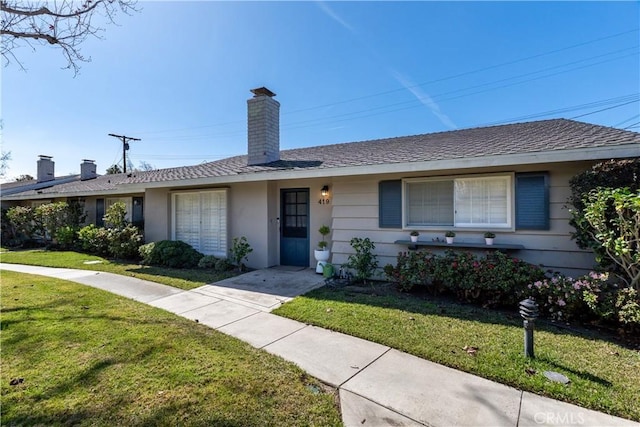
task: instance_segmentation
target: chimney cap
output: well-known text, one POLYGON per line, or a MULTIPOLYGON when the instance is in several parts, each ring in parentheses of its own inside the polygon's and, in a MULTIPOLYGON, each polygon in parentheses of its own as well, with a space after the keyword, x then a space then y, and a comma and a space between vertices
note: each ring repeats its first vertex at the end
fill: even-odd
POLYGON ((96 160, 86 159, 82 159, 83 162, 88 163, 94 163, 95 161, 96 160))
POLYGON ((41 159, 49 159, 53 158, 53 156, 45 155, 39 155, 37 156, 41 159))
POLYGON ((267 96, 272 97, 277 95, 265 87, 261 87, 259 88, 249 90, 254 94, 254 97, 263 96, 267 96))

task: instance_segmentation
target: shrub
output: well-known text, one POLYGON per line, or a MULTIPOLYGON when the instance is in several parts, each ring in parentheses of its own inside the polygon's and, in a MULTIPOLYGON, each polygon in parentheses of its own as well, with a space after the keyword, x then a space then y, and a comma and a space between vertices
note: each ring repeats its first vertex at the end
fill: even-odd
POLYGON ((529 285, 530 294, 540 306, 541 314, 546 317, 550 317, 554 319, 567 321, 579 319, 583 320, 594 316, 598 310, 597 306, 603 302, 602 298, 608 287, 607 282, 608 278, 607 274, 592 273, 575 279, 556 273, 552 277, 537 281, 529 285))
POLYGON ((128 222, 126 219, 126 205, 122 202, 117 202, 109 206, 103 219, 104 219, 105 228, 122 229, 127 226, 128 222))
POLYGON ((128 225, 121 229, 111 229, 107 230, 108 250, 109 254, 114 257, 124 259, 128 259, 137 258, 139 254, 139 248, 143 242, 143 237, 138 228, 132 225, 128 225))
POLYGON ((355 237, 351 239, 350 244, 355 251, 355 254, 349 255, 347 262, 344 267, 355 270, 355 282, 365 282, 373 276, 378 267, 377 256, 372 252, 375 248, 375 244, 368 238, 359 238, 355 237))
POLYGON ((145 265, 151 265, 151 257, 156 243, 155 242, 151 242, 151 243, 144 244, 139 247, 138 250, 139 255, 141 259, 141 263, 145 265))
POLYGON ((225 272, 229 270, 233 267, 228 260, 224 258, 221 258, 216 261, 215 266, 215 271, 218 272, 225 272))
POLYGON ((523 261, 500 252, 496 252, 485 257, 476 257, 473 253, 447 250, 443 255, 435 255, 429 252, 404 252, 399 254, 396 266, 390 265, 385 266, 385 274, 400 290, 410 291, 417 287, 425 287, 433 293, 440 292, 449 293, 461 301, 481 304, 487 306, 514 306, 524 294, 528 284, 544 279, 544 272, 539 268, 523 261))
POLYGON ((636 290, 632 288, 624 288, 619 291, 616 296, 615 306, 616 316, 616 320, 621 323, 624 328, 633 333, 636 332, 640 332, 640 293, 636 290))
POLYGON ((384 272, 388 280, 395 284, 399 290, 407 292, 411 291, 416 287, 427 287, 433 284, 434 272, 434 263, 435 257, 432 253, 425 251, 411 251, 399 253, 396 266, 389 264, 384 267, 384 272))
POLYGON ((243 260, 248 262, 248 254, 252 252, 253 250, 247 240, 243 235, 242 237, 233 239, 232 247, 230 249, 229 253, 229 257, 231 262, 238 267, 238 271, 242 272, 244 267, 243 260))
POLYGON ((70 210, 69 205, 65 202, 58 202, 54 203, 48 203, 35 207, 34 212, 35 220, 39 225, 40 230, 45 241, 52 241, 57 235, 59 230, 63 227, 67 226, 71 227, 70 214, 70 210))
POLYGON ((584 219, 589 223, 589 235, 601 245, 601 250, 606 257, 618 267, 612 270, 630 287, 640 291, 640 253, 639 249, 640 223, 640 190, 636 193, 626 189, 602 189, 594 190, 585 197, 584 219))
POLYGON ((77 233, 75 229, 71 226, 64 226, 59 228, 54 236, 59 246, 64 249, 68 249, 73 247, 77 241, 77 233))
POLYGON ((9 223, 13 229, 16 239, 21 243, 31 239, 37 234, 39 227, 35 220, 35 211, 29 207, 20 206, 16 206, 7 210, 6 215, 9 223))
POLYGON ((630 332, 640 332, 640 295, 635 289, 628 287, 619 287, 615 282, 611 282, 608 274, 592 272, 587 275, 575 279, 558 274, 554 274, 551 278, 536 282, 529 286, 532 295, 541 307, 541 315, 564 321, 582 320, 598 320, 613 323, 630 332))
POLYGON ((139 252, 143 259, 142 262, 147 265, 164 266, 174 268, 192 268, 197 266, 199 261, 204 255, 199 252, 187 243, 180 241, 163 240, 158 242, 148 244, 140 247, 139 252))
POLYGON ((78 237, 82 250, 91 253, 99 255, 109 255, 109 240, 108 231, 104 228, 99 228, 93 224, 91 224, 80 229, 78 233, 78 237))
MULTIPOLYGON (((606 268, 608 259, 604 254, 600 243, 593 238, 594 232, 590 224, 585 218, 586 196, 593 190, 600 188, 629 188, 631 192, 637 192, 640 188, 640 158, 611 160, 599 163, 593 166, 591 170, 586 171, 575 176, 570 181, 571 195, 568 201, 575 208, 570 210, 571 216, 570 224, 576 229, 571 238, 576 240, 577 245, 582 249, 592 249, 601 260, 601 265, 606 268)), ((606 215, 615 213, 610 210, 606 215)))
POLYGON ((219 259, 214 256, 210 255, 205 255, 199 260, 198 264, 198 268, 206 269, 215 268, 216 263, 219 259))

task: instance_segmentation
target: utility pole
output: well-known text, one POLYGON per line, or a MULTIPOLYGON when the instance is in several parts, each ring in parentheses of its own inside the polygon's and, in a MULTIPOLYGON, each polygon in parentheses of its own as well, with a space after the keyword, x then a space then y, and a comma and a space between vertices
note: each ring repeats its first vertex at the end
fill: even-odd
POLYGON ((111 136, 116 138, 121 139, 123 146, 123 173, 127 173, 126 158, 126 152, 129 148, 128 140, 129 141, 140 141, 142 140, 138 138, 123 136, 125 135, 108 134, 108 136, 111 136))

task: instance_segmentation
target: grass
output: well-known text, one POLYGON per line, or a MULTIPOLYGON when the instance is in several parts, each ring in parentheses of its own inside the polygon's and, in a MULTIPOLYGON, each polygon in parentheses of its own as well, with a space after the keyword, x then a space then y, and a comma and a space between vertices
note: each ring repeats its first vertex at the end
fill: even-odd
POLYGON ((445 365, 525 390, 640 422, 640 351, 620 345, 609 337, 592 332, 570 330, 541 322, 536 325, 535 338, 536 359, 526 359, 523 354, 523 326, 519 315, 452 303, 432 298, 424 298, 395 292, 387 285, 377 285, 378 289, 366 288, 319 288, 282 306, 273 313, 283 316, 366 339, 445 365), (542 374, 548 370, 562 373, 572 381, 567 385, 550 382, 542 374), (478 347, 474 355, 469 353, 465 348, 478 347))
POLYGON ((195 288, 233 276, 235 272, 216 273, 211 270, 189 269, 180 269, 146 266, 111 260, 97 256, 71 251, 50 251, 42 249, 9 251, 0 252, 0 262, 33 265, 49 267, 68 268, 108 272, 156 282, 186 290, 195 288), (88 264, 85 262, 95 262, 99 262, 88 264))
POLYGON ((311 425, 328 426, 341 424, 334 391, 327 389, 292 364, 204 326, 151 307, 95 289, 62 280, 2 271, 1 365, 2 425, 76 425, 109 426, 114 425, 145 426, 149 425, 222 426, 311 425), (10 385, 11 381, 21 379, 21 383, 10 385))

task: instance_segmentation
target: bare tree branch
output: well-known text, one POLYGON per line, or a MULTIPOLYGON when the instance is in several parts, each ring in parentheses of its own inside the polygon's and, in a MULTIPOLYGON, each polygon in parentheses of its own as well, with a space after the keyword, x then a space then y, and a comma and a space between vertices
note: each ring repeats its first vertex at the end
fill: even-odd
POLYGON ((35 50, 36 44, 49 45, 60 48, 67 63, 66 68, 73 69, 76 75, 79 70, 81 62, 89 62, 90 58, 83 56, 80 49, 83 42, 90 36, 102 38, 100 33, 104 31, 104 26, 108 24, 115 24, 115 18, 118 12, 122 12, 126 14, 136 11, 136 0, 84 0, 80 2, 72 0, 42 0, 34 1, 12 0, 0 0, 1 19, 0 24, 0 33, 2 40, 0 51, 6 65, 14 61, 24 70, 14 51, 25 45, 35 50))

